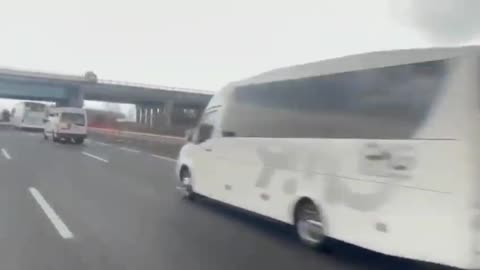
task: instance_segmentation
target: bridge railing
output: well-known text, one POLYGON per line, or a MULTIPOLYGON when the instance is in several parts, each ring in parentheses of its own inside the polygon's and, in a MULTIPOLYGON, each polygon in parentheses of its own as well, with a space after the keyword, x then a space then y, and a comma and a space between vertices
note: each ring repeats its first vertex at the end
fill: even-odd
POLYGON ((89 75, 94 76, 94 82, 101 84, 106 84, 122 86, 127 86, 151 89, 159 89, 169 91, 174 91, 191 93, 207 95, 213 95, 213 92, 208 90, 188 88, 174 87, 160 85, 156 85, 123 81, 104 79, 97 79, 97 75, 92 72, 87 72, 83 76, 49 72, 34 70, 24 70, 13 68, 4 67, 0 66, 0 74, 8 76, 17 76, 47 79, 60 80, 80 82, 92 82, 92 79, 89 79, 89 75))
POLYGON ((100 79, 99 78, 98 83, 102 84, 106 84, 124 86, 129 86, 142 88, 155 89, 160 89, 169 91, 173 91, 184 92, 202 94, 208 95, 212 95, 215 94, 211 91, 199 89, 184 88, 156 85, 147 84, 124 81, 110 80, 104 79, 100 79))

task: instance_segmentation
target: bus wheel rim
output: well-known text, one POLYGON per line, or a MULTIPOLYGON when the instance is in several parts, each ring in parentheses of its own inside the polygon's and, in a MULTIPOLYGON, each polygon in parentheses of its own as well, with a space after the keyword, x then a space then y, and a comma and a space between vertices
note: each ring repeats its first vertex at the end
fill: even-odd
POLYGON ((192 192, 191 181, 191 177, 187 175, 186 175, 182 177, 182 182, 184 194, 185 196, 189 196, 192 192))
POLYGON ((309 244, 316 245, 320 243, 324 240, 325 235, 324 234, 324 227, 322 222, 318 215, 310 215, 302 217, 297 223, 297 230, 300 237, 309 244))

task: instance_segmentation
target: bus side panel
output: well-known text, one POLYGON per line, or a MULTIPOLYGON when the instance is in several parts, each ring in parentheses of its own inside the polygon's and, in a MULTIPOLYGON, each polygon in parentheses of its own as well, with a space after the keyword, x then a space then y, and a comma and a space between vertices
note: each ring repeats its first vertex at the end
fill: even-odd
POLYGON ((386 254, 457 266, 461 265, 466 266, 471 252, 468 242, 469 228, 464 195, 468 187, 470 178, 468 157, 465 144, 459 141, 423 140, 409 140, 405 141, 373 141, 382 152, 390 153, 387 161, 379 158, 371 160, 365 159, 370 153, 363 148, 370 143, 359 141, 350 141, 336 147, 339 153, 344 153, 336 189, 340 195, 337 204, 341 205, 340 212, 333 217, 329 217, 329 232, 333 237, 386 254))
MULTIPOLYGON (((288 223, 293 223, 291 210, 292 206, 302 195, 313 199, 320 192, 324 190, 323 174, 317 175, 311 170, 304 170, 304 166, 309 166, 308 158, 315 153, 304 147, 314 144, 299 144, 297 140, 260 138, 222 138, 217 140, 213 148, 212 152, 216 161, 216 172, 222 174, 220 186, 222 200, 230 204, 288 223), (312 194, 307 194, 299 190, 303 187, 301 181, 307 181, 314 185, 311 189, 312 194)), ((318 144, 322 144, 320 140, 315 140, 318 144)), ((327 146, 326 142, 322 143, 327 146)))
POLYGON ((480 75, 480 58, 478 55, 472 64, 473 68, 471 69, 470 78, 473 83, 470 100, 472 103, 470 107, 471 111, 468 118, 468 125, 471 127, 468 139, 471 158, 472 162, 470 163, 472 174, 471 180, 472 178, 471 186, 468 193, 469 197, 468 201, 470 208, 470 227, 472 231, 471 244, 473 252, 472 268, 480 268, 480 167, 478 166, 480 162, 480 75))
POLYGON ((300 197, 308 197, 318 204, 324 217, 328 233, 331 237, 379 252, 391 255, 453 265, 467 265, 469 255, 467 213, 464 196, 469 180, 466 146, 463 142, 452 140, 396 140, 302 139, 224 138, 213 150, 222 167, 221 171, 230 171, 230 177, 222 177, 220 185, 230 185, 232 190, 221 190, 223 200, 233 205, 288 223, 293 223, 293 207, 300 197), (374 154, 379 150, 391 153, 389 160, 365 160, 365 155, 374 154), (365 150, 366 145, 377 144, 374 153, 365 150), (397 166, 398 170, 391 170, 392 166, 397 166))
POLYGON ((428 117, 422 126, 411 140, 362 140, 343 145, 337 145, 338 150, 343 156, 341 172, 342 182, 345 186, 341 189, 344 206, 344 219, 335 220, 330 228, 332 234, 343 240, 380 252, 398 256, 444 264, 464 268, 472 268, 472 230, 468 195, 473 177, 472 168, 471 144, 466 139, 466 132, 470 128, 467 120, 472 114, 471 109, 472 71, 471 58, 458 58, 448 62, 448 73, 441 93, 428 113, 428 117), (346 221, 354 218, 355 229, 346 225, 346 221))

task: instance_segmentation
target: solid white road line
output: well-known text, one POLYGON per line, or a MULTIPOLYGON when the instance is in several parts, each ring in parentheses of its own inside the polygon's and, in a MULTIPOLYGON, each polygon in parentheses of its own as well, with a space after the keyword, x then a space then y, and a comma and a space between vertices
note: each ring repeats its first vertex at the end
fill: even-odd
POLYGON ((138 150, 133 149, 125 147, 120 147, 120 149, 126 151, 134 153, 140 153, 140 151, 138 150))
POLYGON ((11 159, 11 157, 5 148, 2 148, 1 151, 4 157, 9 160, 11 159))
POLYGON ((158 155, 154 154, 151 154, 152 157, 159 159, 168 161, 172 162, 176 162, 176 160, 168 157, 158 155))
POLYGON ((105 163, 109 163, 109 161, 105 159, 92 154, 86 152, 82 152, 82 154, 92 158, 96 159, 105 163))
POLYGON ((101 142, 97 141, 95 141, 96 144, 104 146, 111 146, 111 144, 101 142))
POLYGON ((36 201, 54 226, 55 227, 62 238, 66 239, 70 239, 74 237, 73 233, 72 233, 66 225, 56 213, 53 209, 48 203, 37 189, 33 187, 29 187, 29 190, 31 194, 36 201))

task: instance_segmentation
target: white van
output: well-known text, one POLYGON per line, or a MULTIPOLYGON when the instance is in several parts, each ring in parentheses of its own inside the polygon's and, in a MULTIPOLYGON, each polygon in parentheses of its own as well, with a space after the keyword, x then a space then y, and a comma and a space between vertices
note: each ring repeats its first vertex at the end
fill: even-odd
POLYGON ((81 108, 59 107, 57 108, 50 108, 48 112, 48 116, 45 120, 44 133, 44 137, 47 141, 51 137, 54 142, 61 141, 70 141, 78 144, 82 144, 84 140, 87 136, 87 118, 85 109, 81 108))
POLYGON ((378 52, 350 56, 276 70, 242 81, 230 84, 213 97, 189 142, 180 151, 176 171, 183 194, 190 198, 198 194, 277 220, 294 225, 301 240, 309 246, 317 247, 325 244, 329 237, 386 254, 469 269, 480 267, 480 47, 475 47, 418 49, 378 52))

